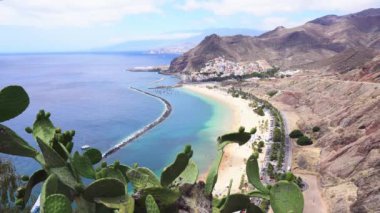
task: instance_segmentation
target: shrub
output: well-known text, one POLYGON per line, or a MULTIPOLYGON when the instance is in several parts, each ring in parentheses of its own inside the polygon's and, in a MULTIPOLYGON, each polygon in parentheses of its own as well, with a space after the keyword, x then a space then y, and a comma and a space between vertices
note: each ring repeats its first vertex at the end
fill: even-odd
POLYGON ((275 128, 274 131, 273 135, 274 133, 273 140, 275 142, 281 142, 282 137, 282 133, 280 129, 279 128, 275 128))
POLYGON ((243 133, 245 131, 245 127, 241 126, 238 131, 239 133, 243 133))
POLYGON ((320 131, 320 127, 316 126, 314 127, 313 127, 312 131, 315 132, 319 132, 320 131))
POLYGON ((257 128, 255 127, 250 130, 250 134, 255 134, 257 132, 257 128))
POLYGON ((265 115, 263 109, 260 107, 254 110, 256 114, 261 115, 259 116, 264 116, 265 115))
POLYGON ((272 97, 278 93, 278 91, 276 90, 272 90, 268 92, 267 91, 267 95, 271 97, 272 97))
POLYGON ((307 145, 311 145, 312 144, 312 140, 308 137, 307 136, 303 136, 301 137, 297 140, 297 144, 303 146, 307 145))
POLYGON ((263 146, 265 145, 263 141, 260 141, 258 144, 259 147, 261 148, 265 147, 263 146))
POLYGON ((303 136, 303 135, 302 131, 301 131, 297 129, 295 130, 293 130, 289 135, 290 138, 299 138, 303 136))

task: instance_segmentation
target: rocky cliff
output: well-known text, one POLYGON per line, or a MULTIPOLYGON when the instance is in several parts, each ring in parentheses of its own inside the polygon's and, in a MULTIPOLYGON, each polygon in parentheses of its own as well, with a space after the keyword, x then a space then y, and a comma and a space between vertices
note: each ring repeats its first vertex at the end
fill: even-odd
POLYGON ((369 9, 358 13, 342 16, 329 15, 308 22, 301 26, 289 29, 282 27, 278 27, 272 31, 265 33, 260 36, 256 37, 237 35, 238 36, 220 37, 214 34, 207 37, 197 46, 179 57, 172 61, 169 71, 182 73, 197 72, 204 66, 207 61, 222 56, 229 60, 240 62, 248 61, 265 60, 274 65, 284 69, 314 62, 331 57, 348 49, 353 48, 363 48, 380 49, 380 9, 369 9))

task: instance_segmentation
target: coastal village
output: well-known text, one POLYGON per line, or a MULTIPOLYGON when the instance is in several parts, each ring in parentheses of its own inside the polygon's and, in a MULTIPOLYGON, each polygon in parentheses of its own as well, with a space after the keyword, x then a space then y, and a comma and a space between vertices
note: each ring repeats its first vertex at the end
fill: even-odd
POLYGON ((198 82, 221 78, 220 79, 236 76, 243 76, 248 75, 254 73, 262 73, 273 68, 266 60, 261 60, 245 62, 236 62, 229 60, 224 57, 218 57, 208 61, 202 69, 198 72, 192 72, 190 75, 184 76, 182 80, 189 81, 194 81, 198 82))

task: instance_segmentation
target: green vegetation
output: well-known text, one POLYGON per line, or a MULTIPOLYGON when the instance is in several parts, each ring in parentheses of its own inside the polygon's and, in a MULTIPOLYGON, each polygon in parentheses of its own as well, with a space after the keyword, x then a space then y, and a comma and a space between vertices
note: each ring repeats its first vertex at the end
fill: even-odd
POLYGON ((282 131, 278 128, 277 127, 274 129, 273 136, 273 141, 276 142, 281 142, 282 140, 282 131))
POLYGON ((305 135, 300 130, 296 129, 297 130, 293 130, 289 135, 290 138, 299 138, 305 135))
POLYGON ((259 108, 254 109, 254 112, 259 115, 262 116, 266 115, 265 114, 262 107, 257 107, 259 108))
MULTIPOLYGON (((297 185, 290 181, 281 181, 271 186, 266 186, 259 180, 258 153, 253 153, 251 157, 247 160, 246 171, 249 183, 258 190, 244 194, 230 194, 220 199, 213 199, 212 192, 218 177, 218 169, 223 153, 223 148, 226 143, 236 142, 241 145, 246 143, 252 135, 246 132, 244 128, 235 133, 232 133, 219 137, 220 144, 217 157, 207 177, 206 185, 197 184, 198 168, 192 160, 193 152, 190 146, 186 146, 183 152, 179 153, 173 163, 164 169, 159 179, 149 168, 139 167, 136 163, 132 166, 124 165, 117 161, 109 165, 101 159, 99 150, 93 149, 84 153, 72 152, 75 131, 66 131, 56 128, 50 119, 50 114, 41 110, 38 114, 32 128, 26 128, 27 132, 33 135, 41 151, 36 150, 9 128, 0 124, 0 153, 22 156, 36 160, 43 167, 31 176, 22 178, 27 181, 26 185, 17 190, 16 205, 23 209, 28 202, 33 187, 40 183, 42 184, 40 205, 42 212, 56 213, 61 212, 124 212, 128 213, 137 212, 161 212, 196 211, 216 212, 225 213, 237 211, 261 212, 260 208, 251 203, 250 198, 255 197, 268 201, 275 212, 288 212, 301 213, 303 209, 303 196, 297 185), (129 194, 128 185, 132 187, 134 194, 129 194), (88 179, 85 185, 83 178, 88 179)), ((5 108, 0 117, 11 118, 21 114, 5 108)), ((7 96, 12 100, 23 97, 14 92, 7 96)), ((7 98, 2 98, 0 101, 7 102, 7 98)), ((262 207, 267 208, 268 204, 262 207)), ((232 180, 229 188, 231 189, 232 180)))
POLYGON ((306 136, 304 136, 300 137, 297 141, 297 144, 303 146, 307 145, 311 145, 313 143, 311 139, 310 138, 306 136))
POLYGON ((250 133, 251 134, 255 134, 257 132, 257 128, 255 127, 253 128, 251 128, 250 133))
POLYGON ((245 132, 244 133, 245 129, 244 127, 240 127, 238 132, 236 133, 232 133, 226 134, 222 136, 218 137, 218 141, 220 144, 225 143, 234 142, 240 144, 238 145, 242 145, 246 143, 250 140, 251 136, 251 133, 245 132))
POLYGON ((276 90, 272 90, 268 92, 267 91, 267 95, 270 97, 272 97, 278 93, 278 91, 276 90))
POLYGON ((320 127, 316 126, 314 126, 312 130, 314 132, 319 132, 320 131, 320 127))

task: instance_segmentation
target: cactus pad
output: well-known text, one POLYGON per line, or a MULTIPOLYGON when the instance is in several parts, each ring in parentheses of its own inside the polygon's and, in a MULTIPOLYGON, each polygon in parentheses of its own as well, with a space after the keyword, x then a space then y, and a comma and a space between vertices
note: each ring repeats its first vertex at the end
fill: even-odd
POLYGON ((22 156, 27 157, 34 157, 39 153, 14 132, 12 130, 5 126, 0 124, 0 153, 4 153, 6 154, 22 156))
POLYGON ((82 156, 77 152, 75 152, 72 160, 72 164, 76 170, 81 176, 92 179, 95 179, 95 171, 92 166, 92 164, 90 160, 87 156, 82 156))
POLYGON ((39 183, 43 181, 47 178, 47 173, 43 170, 39 170, 33 174, 29 179, 27 184, 25 188, 25 192, 23 196, 23 203, 27 203, 29 200, 33 187, 39 183))
POLYGON ((19 115, 20 114, 28 107, 29 103, 29 97, 25 90, 22 87, 18 86, 10 86, 3 88, 0 92, 0 122, 4 122, 5 121, 13 118, 19 115))
POLYGON ((220 209, 220 212, 223 213, 229 213, 244 210, 249 208, 250 202, 249 196, 242 194, 232 194, 227 197, 224 204, 223 205, 220 209))
POLYGON ((132 184, 136 190, 152 187, 157 187, 161 186, 159 181, 157 177, 150 169, 142 167, 141 167, 134 169, 130 169, 126 174, 128 179, 132 184))
POLYGON ((183 152, 178 154, 174 163, 165 168, 164 169, 161 175, 161 185, 166 187, 172 183, 186 168, 193 153, 192 149, 191 151, 191 146, 186 146, 184 151, 183 152))
POLYGON ((96 164, 100 162, 102 159, 102 155, 100 151, 96 149, 92 148, 91 148, 87 150, 83 153, 83 155, 88 157, 90 160, 92 164, 96 164))
POLYGON ((72 213, 72 210, 71 203, 67 197, 61 194, 55 194, 47 197, 46 201, 43 204, 43 211, 46 213, 72 213))
POLYGON ((279 213, 290 213, 288 212, 297 213, 301 213, 303 212, 304 202, 303 196, 301 191, 297 185, 295 183, 286 181, 280 181, 274 185, 271 189, 270 192, 270 196, 271 206, 274 212, 279 213))
POLYGON ((153 188, 148 188, 144 189, 141 191, 142 195, 146 198, 149 195, 153 196, 153 197, 157 202, 160 206, 167 206, 172 204, 177 201, 180 196, 180 195, 179 191, 175 190, 171 190, 166 188, 160 187, 151 187, 153 188))
POLYGON ((115 209, 119 209, 119 212, 122 213, 133 213, 134 211, 134 203, 135 203, 133 198, 128 196, 129 195, 123 195, 125 196, 107 198, 105 197, 99 198, 95 198, 95 202, 98 203, 99 203, 109 208, 115 209))
POLYGON ((117 197, 125 195, 124 184, 120 181, 116 179, 112 178, 104 178, 97 180, 92 183, 85 189, 83 193, 83 197, 87 200, 93 202, 94 198, 107 197, 117 197))
POLYGON ((65 160, 52 148, 47 144, 43 142, 40 138, 37 137, 37 142, 40 147, 42 154, 45 160, 45 163, 48 168, 52 168, 61 167, 65 166, 66 164, 65 160))
POLYGON ((53 124, 49 118, 50 116, 50 114, 45 112, 44 110, 40 110, 40 111, 37 115, 36 121, 34 122, 33 127, 33 135, 35 138, 35 139, 39 138, 44 142, 47 144, 49 144, 50 140, 53 139, 53 138, 55 134, 55 128, 53 124))
POLYGON ((147 213, 160 213, 159 207, 158 206, 153 197, 154 196, 149 195, 146 197, 145 204, 147 213))
POLYGON ((269 194, 269 190, 261 183, 259 173, 259 169, 257 160, 257 156, 254 154, 252 154, 247 161, 246 166, 246 171, 248 179, 249 182, 256 188, 260 191, 266 194, 269 194))
POLYGON ((217 181, 218 176, 218 172, 221 161, 224 153, 223 150, 218 151, 218 152, 216 157, 212 164, 211 168, 207 176, 205 190, 207 194, 211 195, 215 185, 217 181))
POLYGON ((189 160, 189 162, 187 166, 183 172, 174 180, 173 185, 177 186, 182 185, 187 183, 189 184, 193 184, 197 181, 199 172, 197 165, 191 160, 189 160))

